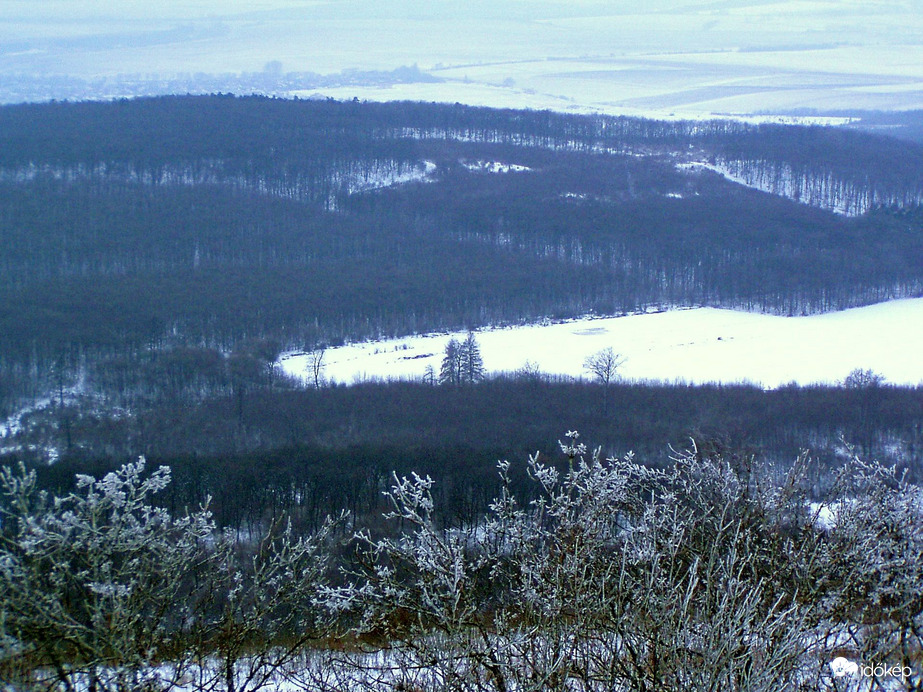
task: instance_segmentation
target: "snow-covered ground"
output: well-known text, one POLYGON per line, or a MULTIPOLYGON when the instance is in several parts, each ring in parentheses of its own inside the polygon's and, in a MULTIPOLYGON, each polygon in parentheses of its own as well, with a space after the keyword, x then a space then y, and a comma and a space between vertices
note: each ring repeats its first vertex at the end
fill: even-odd
MULTIPOLYGON (((837 383, 855 368, 871 369, 884 376, 889 384, 923 385, 923 357, 919 356, 923 335, 923 298, 899 300, 833 313, 804 317, 785 317, 711 308, 683 309, 621 317, 585 318, 559 323, 484 330, 476 333, 488 372, 517 371, 524 367, 550 374, 589 377, 582 366, 587 356, 608 347, 628 358, 618 373, 628 380, 738 383, 745 380, 771 389, 784 384, 837 383)), ((445 345, 454 334, 425 335, 329 348, 323 356, 325 379, 349 384, 368 379, 421 379, 429 365, 438 373, 445 345)), ((310 355, 293 353, 282 357, 281 366, 289 375, 308 377, 310 355)))
MULTIPOLYGON (((853 121, 850 117, 836 116, 798 115, 758 112, 766 109, 754 98, 751 104, 752 108, 718 112, 707 108, 642 107, 614 102, 600 102, 589 99, 586 94, 576 89, 570 94, 540 92, 533 89, 473 82, 469 79, 436 83, 417 83, 367 86, 359 85, 342 86, 315 90, 295 90, 290 94, 300 98, 327 97, 339 100, 359 99, 378 102, 395 101, 417 101, 451 103, 458 102, 473 106, 494 108, 547 110, 577 114, 597 114, 641 117, 672 121, 681 120, 694 120, 727 119, 760 124, 840 125, 853 121)), ((613 85, 613 94, 619 93, 613 85)), ((848 108, 845 104, 837 107, 848 108)))
POLYGON ((487 161, 480 160, 476 161, 470 161, 462 162, 462 165, 469 170, 487 173, 498 173, 521 172, 533 170, 531 168, 517 164, 512 164, 495 161, 487 161))
MULTIPOLYGON (((54 81, 44 98, 69 96, 70 77, 100 84, 98 97, 106 96, 105 79, 128 75, 151 84, 179 76, 228 79, 224 90, 250 94, 256 81, 235 76, 265 72, 270 75, 308 72, 344 76, 339 85, 321 92, 336 98, 432 100, 486 105, 660 116, 704 117, 713 114, 784 114, 796 109, 900 109, 923 108, 923 14, 912 0, 647 0, 644 4, 628 0, 520 0, 506 3, 472 0, 462 3, 434 3, 417 0, 384 3, 373 0, 266 0, 234 4, 223 0, 125 0, 117 4, 88 0, 10 0, 0 3, 0 86, 22 83, 1 99, 29 92, 35 77, 54 81), (386 85, 377 77, 362 78, 363 71, 389 71, 412 65, 445 82, 386 85)), ((275 92, 293 95, 283 78, 275 92)))

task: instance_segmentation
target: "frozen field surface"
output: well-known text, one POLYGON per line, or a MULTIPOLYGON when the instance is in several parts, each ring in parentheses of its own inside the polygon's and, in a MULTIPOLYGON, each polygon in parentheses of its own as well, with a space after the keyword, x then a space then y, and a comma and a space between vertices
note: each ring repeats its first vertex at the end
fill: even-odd
MULTIPOLYGON (((589 377, 582 365, 587 356, 609 347, 627 358, 619 373, 628 380, 736 383, 746 381, 770 388, 793 382, 801 384, 840 382, 853 368, 869 368, 884 376, 889 384, 923 385, 923 298, 893 301, 834 313, 804 317, 785 317, 711 308, 680 309, 621 317, 585 318, 559 323, 483 330, 476 333, 487 372, 516 371, 526 367, 550 374, 589 377)), ((451 337, 462 338, 464 333, 426 335, 330 348, 324 353, 324 375, 327 381, 349 384, 368 379, 422 379, 429 364, 438 373, 445 345, 451 337)), ((282 358, 281 366, 290 376, 305 377, 310 369, 310 355, 290 353, 282 358)))
POLYGON ((93 97, 128 95, 162 82, 164 91, 177 88, 164 80, 183 77, 183 89, 221 89, 235 93, 268 92, 288 96, 316 93, 291 84, 285 75, 304 72, 342 76, 318 91, 335 98, 436 100, 502 107, 521 107, 673 117, 788 113, 805 108, 828 112, 840 109, 904 110, 923 107, 923 12, 909 0, 688 0, 684 2, 611 0, 521 0, 512 4, 473 0, 463 3, 434 3, 418 0, 384 3, 368 0, 267 0, 233 4, 222 0, 127 0, 116 5, 90 0, 8 0, 0 4, 0 101, 74 97, 72 79, 88 80, 93 97), (363 71, 388 71, 412 65, 443 83, 382 83, 379 77, 362 76, 363 71), (256 80, 252 75, 265 72, 280 79, 256 80))

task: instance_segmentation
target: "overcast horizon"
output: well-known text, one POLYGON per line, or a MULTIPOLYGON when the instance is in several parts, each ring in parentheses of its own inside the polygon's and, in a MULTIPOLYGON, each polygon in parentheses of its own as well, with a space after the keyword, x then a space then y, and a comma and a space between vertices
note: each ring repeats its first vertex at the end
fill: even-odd
POLYGON ((426 3, 415 0, 387 3, 364 0, 313 1, 262 0, 239 9, 218 0, 167 1, 155 5, 135 0, 114 4, 77 0, 7 0, 0 5, 0 102, 117 97, 149 94, 220 91, 382 100, 413 99, 631 114, 680 115, 787 113, 806 109, 827 112, 850 109, 905 110, 923 108, 923 18, 910 2, 738 1, 647 2, 643 11, 630 2, 523 0, 426 3))

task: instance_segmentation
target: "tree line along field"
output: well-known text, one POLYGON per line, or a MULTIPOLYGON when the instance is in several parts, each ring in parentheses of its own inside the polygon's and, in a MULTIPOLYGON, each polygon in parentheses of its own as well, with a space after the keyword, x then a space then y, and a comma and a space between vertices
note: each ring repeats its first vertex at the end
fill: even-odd
POLYGON ((209 96, 10 106, 0 109, 0 406, 7 415, 25 398, 78 380, 99 391, 110 386, 93 366, 109 361, 118 370, 141 370, 164 349, 199 348, 246 351, 260 340, 301 348, 365 338, 595 312, 613 314, 652 305, 715 305, 790 314, 813 313, 920 293, 922 263, 919 206, 923 152, 919 145, 854 131, 716 122, 674 123, 411 103, 370 104, 209 96), (779 194, 745 188, 706 168, 677 167, 697 161, 779 194))
POLYGON ((165 494, 171 507, 197 506, 209 498, 218 523, 239 531, 285 513, 312 527, 346 506, 355 516, 375 518, 383 510, 381 494, 392 472, 426 474, 437 480, 441 522, 471 522, 485 510, 496 489, 496 460, 555 450, 560 423, 586 431, 608 456, 635 452, 637 461, 655 468, 669 465, 672 452, 694 444, 704 451, 786 467, 805 449, 811 453, 810 481, 815 492, 822 493, 833 471, 850 451, 894 465, 914 483, 923 475, 923 390, 882 385, 787 387, 766 391, 749 385, 657 385, 614 382, 609 385, 524 374, 489 378, 474 385, 455 386, 405 382, 363 384, 305 389, 268 384, 245 391, 242 401, 232 392, 196 403, 177 400, 118 418, 80 412, 76 406, 57 409, 23 441, 25 450, 6 455, 4 462, 37 461, 41 486, 61 493, 70 490, 75 472, 104 474, 142 449, 153 463, 170 466, 175 480, 165 494), (56 444, 61 458, 49 466, 27 447, 56 444))

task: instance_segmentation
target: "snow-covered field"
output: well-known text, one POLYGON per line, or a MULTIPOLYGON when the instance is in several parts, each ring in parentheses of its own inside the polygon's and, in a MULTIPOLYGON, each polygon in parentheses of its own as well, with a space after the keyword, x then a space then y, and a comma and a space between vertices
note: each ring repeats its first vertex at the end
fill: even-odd
MULTIPOLYGON (((840 382, 854 368, 871 369, 884 376, 889 384, 923 385, 923 298, 893 301, 845 311, 805 317, 784 317, 710 308, 683 309, 621 317, 586 318, 559 323, 484 330, 476 333, 488 372, 515 371, 526 368, 552 374, 589 377, 582 365, 587 356, 608 347, 628 358, 618 373, 628 380, 738 383, 746 381, 770 388, 793 382, 800 384, 840 382)), ((369 379, 421 379, 429 365, 438 373, 446 342, 460 333, 418 336, 331 348, 323 354, 324 374, 327 381, 349 384, 369 379)), ((281 359, 281 368, 290 375, 308 377, 311 355, 290 353, 281 359)))
MULTIPOLYGON (((336 98, 408 99, 638 115, 703 117, 713 114, 787 113, 794 109, 907 109, 923 107, 923 11, 906 0, 649 0, 641 4, 632 0, 520 0, 504 3, 476 0, 459 3, 434 3, 421 0, 265 0, 238 4, 219 0, 125 0, 117 4, 88 0, 8 0, 0 4, 0 81, 71 76, 88 81, 129 74, 152 82, 178 75, 228 76, 264 71, 345 74, 341 85, 321 91, 336 98), (422 71, 445 80, 442 84, 382 84, 351 77, 350 71, 389 70, 417 64, 422 71)), ((238 93, 249 93, 251 81, 241 80, 238 93)))

